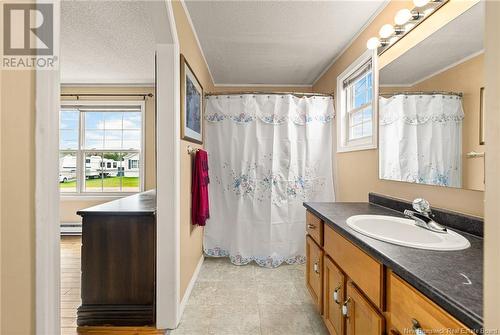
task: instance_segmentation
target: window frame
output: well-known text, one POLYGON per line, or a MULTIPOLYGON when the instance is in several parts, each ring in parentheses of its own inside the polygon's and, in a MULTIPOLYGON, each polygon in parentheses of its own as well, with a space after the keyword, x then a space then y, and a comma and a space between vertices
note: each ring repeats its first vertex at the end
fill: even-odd
POLYGON ((63 100, 60 102, 59 113, 64 109, 98 106, 120 107, 121 106, 136 106, 140 107, 141 119, 141 143, 139 151, 139 191, 135 192, 85 192, 83 185, 85 181, 85 168, 85 155, 87 151, 98 152, 119 152, 128 153, 137 152, 137 150, 123 149, 114 150, 110 149, 87 150, 84 146, 84 137, 85 127, 84 112, 79 111, 79 130, 78 145, 77 149, 59 149, 59 152, 76 152, 76 176, 77 192, 60 192, 61 199, 85 199, 89 200, 93 198, 97 199, 106 198, 119 198, 128 196, 139 193, 144 191, 144 187, 145 163, 144 159, 145 155, 145 139, 146 141, 145 126, 146 122, 145 117, 145 102, 136 100, 108 100, 104 101, 94 100, 63 100))
POLYGON ((363 150, 377 149, 378 133, 378 90, 377 55, 375 51, 367 50, 357 59, 343 72, 337 78, 337 97, 336 108, 338 117, 337 122, 337 153, 363 150), (350 140, 349 138, 350 126, 350 122, 351 115, 357 111, 363 110, 371 104, 369 103, 352 110, 347 111, 348 105, 348 91, 343 86, 344 81, 356 72, 371 59, 372 63, 372 99, 371 103, 372 111, 372 134, 367 136, 350 140))

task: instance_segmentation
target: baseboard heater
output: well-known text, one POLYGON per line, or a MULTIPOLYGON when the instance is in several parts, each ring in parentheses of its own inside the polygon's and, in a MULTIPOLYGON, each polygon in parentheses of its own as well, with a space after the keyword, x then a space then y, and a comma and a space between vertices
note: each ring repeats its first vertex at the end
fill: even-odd
POLYGON ((74 222, 70 223, 61 223, 60 226, 61 235, 81 235, 82 233, 82 226, 81 222, 74 222))

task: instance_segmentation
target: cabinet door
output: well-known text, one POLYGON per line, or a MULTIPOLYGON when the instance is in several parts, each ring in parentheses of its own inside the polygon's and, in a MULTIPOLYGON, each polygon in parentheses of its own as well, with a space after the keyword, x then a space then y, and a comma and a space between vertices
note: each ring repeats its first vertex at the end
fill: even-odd
POLYGON ((347 295, 346 300, 343 305, 343 313, 346 320, 346 335, 379 335, 383 334, 384 328, 383 318, 379 313, 352 283, 353 282, 348 282, 347 287, 347 295))
POLYGON ((323 270, 323 251, 314 241, 310 236, 306 236, 306 281, 306 285, 316 306, 319 313, 322 313, 323 280, 322 274, 323 270))
POLYGON ((344 318, 342 314, 342 305, 345 300, 345 277, 338 267, 331 261, 329 257, 325 255, 324 258, 324 284, 323 288, 324 292, 323 303, 323 316, 325 324, 331 335, 343 335, 344 329, 344 318))

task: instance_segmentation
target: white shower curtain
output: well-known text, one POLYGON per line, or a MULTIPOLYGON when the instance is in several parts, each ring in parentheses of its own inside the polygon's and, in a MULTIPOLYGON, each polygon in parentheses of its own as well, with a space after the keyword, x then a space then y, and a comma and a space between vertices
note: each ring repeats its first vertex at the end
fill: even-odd
POLYGON ((464 116, 461 97, 454 95, 444 95, 440 94, 428 95, 411 95, 399 94, 387 99, 381 97, 379 101, 380 127, 380 155, 379 159, 380 169, 380 178, 385 179, 454 187, 461 187, 462 124, 464 116))
POLYGON ((204 231, 204 253, 210 256, 229 257, 234 264, 243 265, 253 261, 264 267, 276 267, 284 262, 291 264, 305 262, 305 209, 301 203, 305 201, 334 201, 332 173, 332 139, 333 99, 329 97, 316 97, 300 98, 290 95, 246 95, 211 96, 207 98, 205 114, 206 134, 205 146, 209 156, 209 167, 210 183, 209 187, 210 217, 204 231))

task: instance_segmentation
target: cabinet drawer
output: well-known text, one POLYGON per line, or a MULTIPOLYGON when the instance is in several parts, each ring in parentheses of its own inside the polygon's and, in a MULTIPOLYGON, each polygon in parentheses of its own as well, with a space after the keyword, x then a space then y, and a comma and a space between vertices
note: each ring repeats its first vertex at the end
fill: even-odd
POLYGON ((323 251, 314 241, 310 236, 306 236, 306 285, 309 291, 319 313, 322 313, 323 289, 323 251))
POLYGON ((308 234, 312 237, 319 246, 323 246, 323 230, 324 228, 323 221, 310 212, 306 210, 306 230, 308 234))
POLYGON ((345 276, 341 271, 332 261, 328 256, 324 255, 324 280, 323 289, 324 293, 323 300, 323 317, 325 324, 331 335, 344 335, 344 318, 342 314, 342 305, 345 300, 345 276))
POLYGON ((387 309, 389 317, 389 334, 404 334, 413 333, 413 329, 414 319, 418 322, 424 333, 440 333, 440 331, 457 334, 468 334, 469 329, 403 280, 391 272, 388 277, 388 286, 387 309))
POLYGON ((332 229, 326 225, 324 233, 324 250, 344 272, 366 295, 377 307, 383 308, 383 266, 375 260, 332 229))

